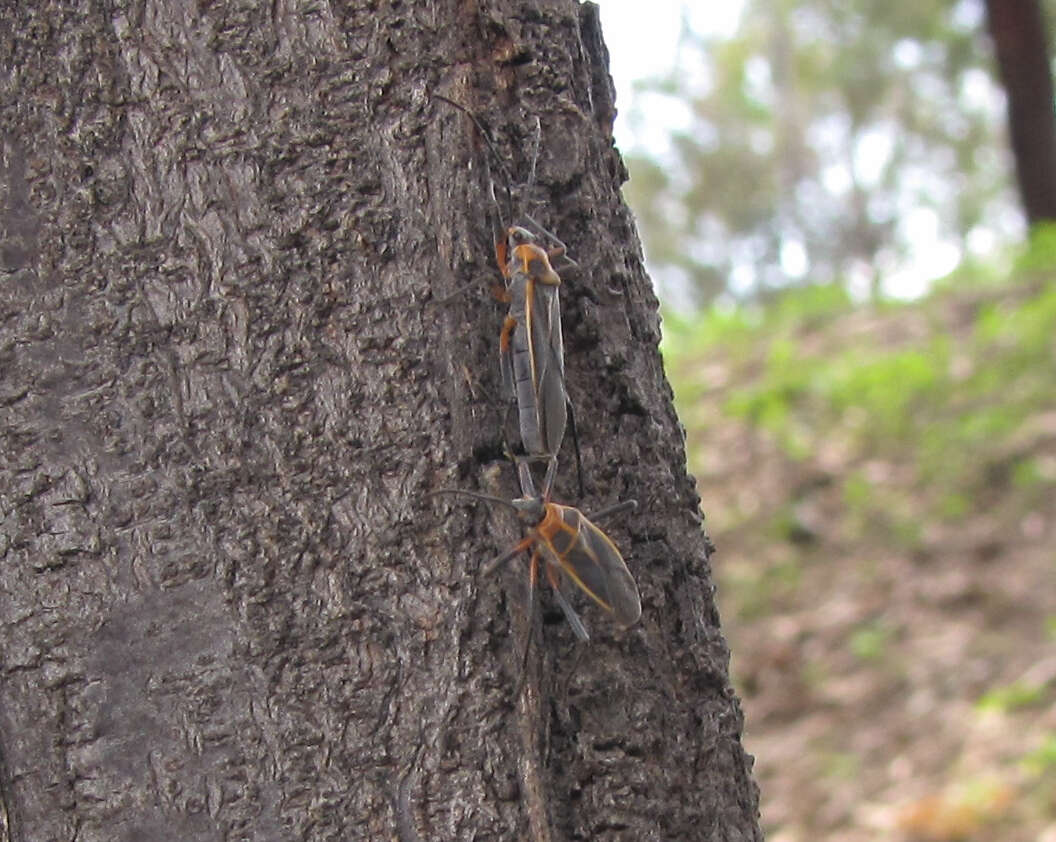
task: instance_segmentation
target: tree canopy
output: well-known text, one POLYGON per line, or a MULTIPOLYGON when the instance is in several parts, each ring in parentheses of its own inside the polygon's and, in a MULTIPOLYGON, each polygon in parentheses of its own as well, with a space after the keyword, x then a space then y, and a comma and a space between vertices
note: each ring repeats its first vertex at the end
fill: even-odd
MULTIPOLYGON (((663 284, 681 276, 694 302, 703 303, 724 292, 750 297, 792 283, 836 281, 876 293, 911 260, 922 242, 951 265, 963 256, 987 250, 1020 229, 1005 135, 1002 98, 981 2, 919 2, 746 0, 740 25, 732 37, 720 39, 687 22, 670 75, 640 85, 651 113, 676 101, 686 118, 667 151, 631 148, 629 196, 643 228, 649 256, 663 284)), ((647 119, 640 103, 631 124, 647 119)))

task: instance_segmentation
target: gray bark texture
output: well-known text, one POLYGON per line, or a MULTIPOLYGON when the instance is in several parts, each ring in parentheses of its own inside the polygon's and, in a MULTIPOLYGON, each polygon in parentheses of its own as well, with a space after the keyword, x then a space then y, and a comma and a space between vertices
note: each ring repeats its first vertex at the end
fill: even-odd
MULTIPOLYGON (((277 0, 273 3, 88 0, 1 4, 0 50, 10 58, 0 79, 0 561, 0 840, 11 842, 202 840, 759 840, 756 793, 712 593, 706 538, 660 358, 657 310, 631 218, 618 193, 626 172, 612 142, 613 94, 595 6, 564 0, 277 0), (486 291, 498 278, 490 248, 488 172, 503 185, 473 122, 429 92, 459 100, 481 116, 513 175, 517 209, 559 234, 580 264, 562 283, 568 387, 576 409, 587 479, 584 512, 633 496, 640 508, 607 528, 642 589, 643 620, 623 631, 582 598, 575 601, 594 638, 579 646, 542 586, 534 641, 522 673, 521 654, 530 630, 524 557, 487 579, 478 569, 522 535, 509 511, 428 492, 451 486, 515 495, 515 472, 504 458, 497 339, 504 309, 486 291)), ((567 440, 556 496, 571 501, 576 485, 567 440)))

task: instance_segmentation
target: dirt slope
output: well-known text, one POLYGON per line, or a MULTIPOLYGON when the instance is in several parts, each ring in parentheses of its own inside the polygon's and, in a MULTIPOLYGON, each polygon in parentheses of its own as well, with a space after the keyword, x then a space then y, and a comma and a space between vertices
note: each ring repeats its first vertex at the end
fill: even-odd
POLYGON ((716 556, 720 603, 763 797, 763 817, 769 840, 1056 840, 1056 293, 1051 273, 1034 271, 1003 284, 953 286, 928 301, 877 310, 853 308, 834 290, 794 294, 763 317, 713 316, 705 324, 668 326, 666 360, 678 398, 716 556))

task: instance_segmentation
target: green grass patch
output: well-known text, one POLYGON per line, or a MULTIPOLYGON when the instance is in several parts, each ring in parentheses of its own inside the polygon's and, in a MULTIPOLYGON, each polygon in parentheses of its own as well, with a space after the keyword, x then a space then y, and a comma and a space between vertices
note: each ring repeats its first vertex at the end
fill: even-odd
POLYGON ((844 479, 843 490, 844 502, 852 512, 859 513, 867 511, 874 498, 872 485, 862 471, 853 471, 844 479))
POLYGON ((893 637, 893 630, 882 621, 873 621, 860 627, 853 632, 849 640, 849 648, 853 655, 860 660, 870 662, 875 662, 883 659, 888 650, 889 644, 893 637))
POLYGON ((1025 756, 1023 760, 1026 770, 1033 775, 1051 774, 1056 773, 1056 733, 1050 732, 1044 735, 1039 746, 1025 756))
POLYGON ((1056 641, 1056 615, 1051 615, 1045 619, 1045 632, 1048 639, 1052 641, 1056 641))
POLYGON ((1037 706, 1045 700, 1046 692, 1044 687, 1017 681, 1003 687, 994 688, 987 692, 977 701, 976 708, 982 711, 993 711, 1006 713, 1025 708, 1037 706))
POLYGON ((831 751, 824 754, 818 759, 822 775, 830 779, 843 780, 855 777, 861 773, 862 761, 858 755, 846 752, 831 751))
POLYGON ((1016 461, 1012 468, 1011 476, 1013 485, 1018 489, 1027 490, 1035 488, 1045 483, 1046 481, 1035 460, 1031 458, 1024 458, 1016 461))
POLYGON ((764 567, 745 567, 725 572, 722 577, 721 587, 729 599, 738 618, 748 621, 773 614, 776 607, 789 603, 793 598, 801 583, 803 571, 798 559, 790 557, 775 564, 764 567))
MULTIPOLYGON (((691 425, 696 403, 712 400, 723 414, 768 434, 792 461, 806 462, 836 437, 849 448, 852 474, 844 481, 844 499, 850 511, 867 517, 891 500, 879 500, 868 479, 853 466, 854 454, 908 466, 917 520, 962 521, 992 502, 996 488, 993 468, 1004 463, 1015 436, 1031 418, 1051 409, 1056 379, 1056 228, 1036 240, 1026 265, 1034 274, 1029 278, 1017 277, 965 288, 948 283, 927 300, 872 310, 873 318, 840 319, 853 306, 838 287, 807 287, 777 296, 767 308, 713 308, 697 320, 670 314, 665 323, 665 353, 684 419, 691 425), (714 398, 694 378, 704 365, 722 359, 730 384, 741 384, 714 398), (903 325, 930 325, 930 330, 902 330, 903 325)), ((1006 470, 1000 481, 1019 491, 1037 487, 1043 478, 1029 459, 1006 470)), ((897 493, 908 493, 905 469, 897 493)), ((715 418, 713 402, 706 417, 715 418)))

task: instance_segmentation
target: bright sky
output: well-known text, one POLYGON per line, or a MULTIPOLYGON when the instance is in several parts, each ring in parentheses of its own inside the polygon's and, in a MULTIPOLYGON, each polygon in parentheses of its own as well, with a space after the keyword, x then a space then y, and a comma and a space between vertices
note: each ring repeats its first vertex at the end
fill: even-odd
POLYGON ((616 143, 622 148, 629 148, 637 141, 643 145, 652 140, 666 139, 671 130, 679 127, 679 114, 674 110, 656 114, 655 132, 648 127, 640 127, 636 132, 628 121, 634 81, 665 74, 674 64, 681 29, 685 24, 697 32, 719 35, 731 35, 735 32, 743 6, 743 0, 729 0, 723 4, 709 3, 687 3, 683 0, 649 0, 647 14, 643 14, 643 6, 639 0, 598 0, 604 37, 610 53, 610 71, 616 85, 618 115, 615 127, 616 143))
MULTIPOLYGON (((735 32, 744 4, 743 0, 709 3, 680 0, 650 0, 644 7, 640 0, 599 0, 603 32, 610 55, 610 69, 617 91, 616 143, 623 150, 640 147, 662 161, 672 133, 688 125, 688 115, 676 105, 660 97, 650 97, 646 109, 640 102, 638 110, 648 115, 634 124, 629 118, 635 96, 634 81, 664 74, 673 66, 678 50, 679 35, 684 24, 697 32, 726 36, 735 32)), ((926 292, 932 281, 951 272, 962 258, 960 247, 939 237, 939 219, 930 208, 916 208, 905 214, 901 224, 913 234, 912 252, 906 264, 886 268, 884 286, 889 295, 911 299, 926 292)), ((890 140, 879 135, 856 150, 855 165, 861 174, 876 168, 889 152, 890 140)), ((969 248, 978 256, 992 254, 999 238, 995 232, 969 236, 969 248)), ((805 270, 803 253, 791 247, 782 262, 789 277, 801 276, 805 270)), ((1019 223, 1011 219, 1000 234, 1014 236, 1019 223)), ((867 285, 870 272, 863 266, 862 279, 867 285)))

